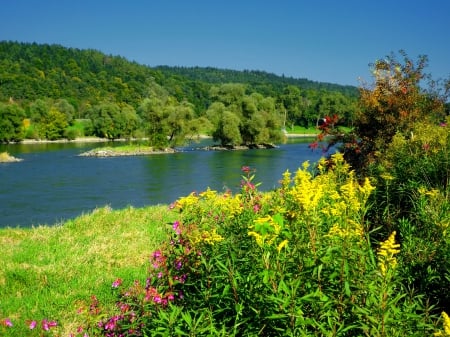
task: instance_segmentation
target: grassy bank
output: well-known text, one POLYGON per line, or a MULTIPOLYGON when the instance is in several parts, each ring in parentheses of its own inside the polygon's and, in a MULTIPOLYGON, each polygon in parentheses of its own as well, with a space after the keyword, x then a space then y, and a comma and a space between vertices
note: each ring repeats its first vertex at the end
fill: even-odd
POLYGON ((27 320, 41 321, 45 319, 58 321, 58 332, 67 337, 70 331, 74 331, 84 318, 77 314, 77 307, 88 305, 91 295, 95 294, 103 304, 113 303, 116 299, 111 290, 111 284, 116 278, 121 278, 128 283, 132 283, 134 279, 144 279, 149 254, 165 237, 165 224, 173 221, 174 214, 169 211, 166 206, 153 206, 144 208, 128 208, 121 210, 112 210, 107 207, 98 209, 92 213, 84 215, 60 225, 51 227, 43 226, 30 229, 20 229, 8 228, 0 230, 0 317, 9 317, 14 323, 14 327, 8 330, 9 336, 27 336, 32 332, 24 325, 27 320))

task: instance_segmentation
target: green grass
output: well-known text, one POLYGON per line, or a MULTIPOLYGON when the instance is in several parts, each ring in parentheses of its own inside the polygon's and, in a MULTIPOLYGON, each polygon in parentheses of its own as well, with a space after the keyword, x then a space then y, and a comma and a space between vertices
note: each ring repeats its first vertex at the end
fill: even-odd
POLYGON ((114 303, 115 296, 111 290, 111 283, 118 278, 122 278, 125 284, 130 284, 136 279, 145 280, 149 255, 165 238, 167 225, 175 220, 176 214, 168 210, 167 206, 152 206, 144 208, 128 208, 121 210, 113 210, 107 207, 98 209, 93 212, 56 226, 40 226, 32 229, 6 228, 0 230, 0 320, 8 317, 15 323, 14 327, 8 330, 10 336, 25 336, 31 332, 25 325, 25 320, 31 319, 39 321, 43 319, 55 320, 59 323, 58 332, 65 336, 74 331, 83 320, 76 312, 79 307, 88 304, 91 295, 96 294, 102 304, 114 303))
MULTIPOLYGON (((296 125, 292 127, 287 127, 286 130, 288 134, 309 134, 314 135, 318 134, 320 130, 319 130, 314 126, 308 128, 301 126, 296 126, 296 125)), ((347 132, 351 131, 351 127, 341 126, 339 127, 342 131, 347 132)))
POLYGON ((310 127, 308 128, 301 126, 294 125, 293 127, 287 127, 286 130, 288 134, 309 134, 314 135, 319 133, 319 130, 315 127, 310 127))

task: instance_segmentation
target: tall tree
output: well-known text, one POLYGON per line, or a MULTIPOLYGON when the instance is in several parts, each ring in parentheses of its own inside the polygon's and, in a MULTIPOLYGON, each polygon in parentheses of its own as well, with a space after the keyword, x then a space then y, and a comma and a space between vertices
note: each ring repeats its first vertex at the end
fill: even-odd
POLYGON ((23 121, 25 117, 25 113, 23 109, 15 103, 11 102, 5 104, 0 102, 0 142, 17 142, 23 140, 24 136, 24 132, 23 121))

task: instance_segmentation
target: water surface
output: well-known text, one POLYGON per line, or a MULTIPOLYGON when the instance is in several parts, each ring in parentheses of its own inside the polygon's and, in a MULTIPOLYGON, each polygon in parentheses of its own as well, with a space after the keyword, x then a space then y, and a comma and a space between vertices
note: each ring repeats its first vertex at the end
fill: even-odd
POLYGON ((93 148, 112 145, 107 143, 61 143, 0 145, 0 152, 5 151, 24 160, 16 163, 0 164, 0 227, 15 226, 29 227, 34 225, 45 224, 52 225, 107 205, 116 209, 129 206, 138 207, 160 204, 169 204, 177 199, 194 191, 200 192, 209 187, 218 191, 237 190, 241 177, 241 166, 249 166, 256 169, 256 181, 261 182, 260 190, 269 190, 279 186, 278 182, 287 168, 293 173, 305 160, 316 161, 322 156, 320 151, 313 152, 307 147, 311 139, 293 139, 275 149, 235 151, 205 151, 194 149, 205 144, 195 144, 182 148, 182 152, 171 154, 158 154, 146 156, 114 157, 110 158, 80 157, 79 154, 93 148))

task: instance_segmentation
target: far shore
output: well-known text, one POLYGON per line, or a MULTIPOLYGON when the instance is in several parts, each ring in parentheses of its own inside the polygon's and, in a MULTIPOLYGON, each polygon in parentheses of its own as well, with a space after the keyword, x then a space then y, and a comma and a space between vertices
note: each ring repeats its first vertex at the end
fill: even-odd
MULTIPOLYGON (((41 139, 43 140, 29 139, 25 139, 19 142, 11 143, 12 144, 34 144, 55 143, 90 143, 113 142, 120 142, 131 141, 146 140, 145 138, 137 139, 115 139, 113 140, 105 138, 95 137, 79 137, 73 140, 64 139, 52 140, 41 139)), ((318 135, 314 133, 310 134, 287 133, 284 135, 288 138, 303 137, 314 137, 318 135)), ((206 135, 199 135, 191 138, 207 139, 213 137, 206 135)))

